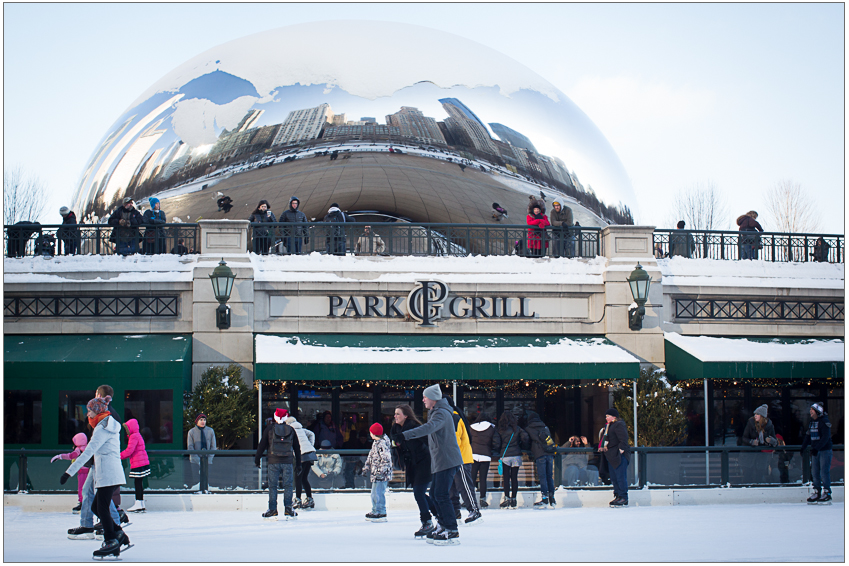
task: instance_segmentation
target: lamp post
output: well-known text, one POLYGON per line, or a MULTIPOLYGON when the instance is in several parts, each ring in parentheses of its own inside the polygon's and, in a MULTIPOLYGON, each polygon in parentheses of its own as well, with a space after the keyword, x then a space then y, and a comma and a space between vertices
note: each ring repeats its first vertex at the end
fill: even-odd
POLYGON ((216 324, 218 328, 223 330, 230 328, 230 308, 226 303, 230 297, 235 279, 235 275, 222 258, 219 264, 213 271, 210 277, 215 298, 219 303, 216 313, 216 324))
POLYGON ((638 331, 642 329, 642 321, 645 315, 645 304, 648 298, 651 278, 638 262, 635 269, 627 278, 634 301, 637 305, 629 308, 629 326, 631 330, 638 331))

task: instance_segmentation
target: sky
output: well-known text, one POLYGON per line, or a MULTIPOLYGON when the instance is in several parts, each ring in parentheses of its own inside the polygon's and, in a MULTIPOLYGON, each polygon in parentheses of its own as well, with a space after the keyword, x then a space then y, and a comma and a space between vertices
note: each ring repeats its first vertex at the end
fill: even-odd
POLYGON ((775 227, 765 208, 767 190, 782 180, 796 180, 817 207, 821 233, 845 234, 844 161, 844 6, 840 4, 514 4, 205 4, 201 3, 89 4, 6 3, 3 8, 4 46, 4 171, 17 167, 42 181, 52 195, 43 223, 60 223, 59 207, 70 203, 85 164, 107 130, 138 96, 166 73, 209 48, 257 32, 300 23, 333 20, 374 20, 415 24, 455 34, 488 46, 526 65, 567 95, 592 119, 612 145, 628 173, 639 202, 637 224, 670 227, 672 202, 678 190, 713 182, 728 203, 725 229, 737 229, 733 219, 749 210, 756 209, 767 232, 775 227))

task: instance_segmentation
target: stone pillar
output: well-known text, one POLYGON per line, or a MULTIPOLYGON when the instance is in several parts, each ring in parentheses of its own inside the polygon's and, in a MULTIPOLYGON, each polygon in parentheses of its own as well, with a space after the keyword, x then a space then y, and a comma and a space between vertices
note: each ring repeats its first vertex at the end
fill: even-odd
POLYGON ((654 226, 627 226, 611 225, 602 230, 602 251, 607 260, 607 269, 605 273, 605 333, 607 338, 639 358, 643 364, 664 365, 664 343, 661 325, 663 314, 663 297, 661 275, 653 254, 652 238, 654 226), (627 279, 639 262, 652 278, 642 330, 630 331, 628 307, 634 302, 627 279))
POLYGON ((193 345, 192 388, 196 385, 202 373, 210 366, 227 365, 234 363, 242 366, 242 378, 248 384, 253 383, 254 283, 254 274, 247 251, 247 241, 249 222, 240 220, 201 220, 199 224, 202 255, 193 271, 193 300, 192 304, 193 334, 193 345), (231 309, 231 327, 225 330, 218 329, 216 325, 216 311, 218 303, 214 296, 209 277, 221 259, 225 260, 236 276, 228 305, 231 309))

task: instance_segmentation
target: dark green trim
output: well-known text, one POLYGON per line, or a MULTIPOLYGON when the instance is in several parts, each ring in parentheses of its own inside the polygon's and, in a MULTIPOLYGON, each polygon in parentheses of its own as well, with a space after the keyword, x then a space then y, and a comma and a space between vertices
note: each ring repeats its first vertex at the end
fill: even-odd
POLYGON ((844 375, 844 362, 808 362, 804 361, 784 362, 704 362, 669 341, 665 341, 665 355, 667 376, 674 380, 729 379, 739 380, 754 379, 842 379, 844 375))

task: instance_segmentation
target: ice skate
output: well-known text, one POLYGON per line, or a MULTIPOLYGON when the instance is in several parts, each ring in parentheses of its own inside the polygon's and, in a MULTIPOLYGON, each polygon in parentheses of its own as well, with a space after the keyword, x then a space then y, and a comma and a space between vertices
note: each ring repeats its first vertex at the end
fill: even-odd
POLYGON ((556 503, 555 499, 554 494, 555 493, 551 492, 548 497, 550 508, 555 508, 556 507, 556 503))
POLYGON ((136 500, 133 506, 128 509, 127 508, 127 512, 142 513, 146 512, 145 503, 143 500, 136 500))
POLYGON ((459 545, 459 534, 458 530, 446 530, 434 535, 433 544, 438 546, 453 545, 459 545))
POLYGON ((315 502, 313 498, 311 497, 307 497, 302 503, 302 508, 305 509, 314 509, 315 507, 315 502))
POLYGON ((98 560, 120 560, 120 544, 117 538, 106 541, 104 541, 100 548, 93 552, 93 559, 98 560))
POLYGON ((465 520, 464 524, 468 526, 473 526, 478 525, 483 523, 482 515, 479 510, 475 510, 470 513, 465 520))
POLYGON ((501 509, 508 509, 510 505, 510 501, 511 501, 509 497, 504 497, 499 505, 500 510, 501 509))
POLYGON ((77 527, 68 530, 68 538, 74 540, 88 540, 95 539, 95 529, 92 527, 77 527))
POLYGON ((821 495, 821 494, 820 490, 815 490, 814 494, 813 494, 806 500, 809 505, 813 505, 817 504, 820 499, 821 495))
POLYGON ((262 516, 266 521, 277 521, 278 519, 278 514, 277 510, 272 510, 270 509, 263 513, 262 516))
POLYGON ((294 509, 299 509, 303 508, 303 504, 301 500, 295 498, 293 502, 292 507, 294 509))
POLYGON ((123 552, 134 546, 134 545, 130 543, 130 540, 124 531, 118 531, 118 537, 117 539, 119 543, 120 547, 120 552, 123 552))
POLYGON ((486 500, 482 499, 479 504, 479 506, 481 509, 485 509, 489 507, 488 502, 487 504, 486 500))
POLYGON ((81 501, 80 503, 72 509, 72 513, 75 514, 79 514, 81 511, 81 501))
POLYGON ((381 522, 387 522, 387 515, 373 512, 371 512, 366 514, 366 520, 374 523, 381 522))
POLYGON ((285 507, 284 512, 284 516, 285 520, 296 520, 298 515, 297 514, 294 509, 290 506, 289 507, 285 507))
POLYGON ((426 534, 426 542, 429 544, 434 544, 434 537, 446 531, 444 529, 438 522, 436 528, 426 534))
POLYGON ((436 528, 431 520, 426 520, 428 521, 423 522, 420 529, 413 534, 416 539, 422 539, 427 538, 428 533, 432 533, 436 528))
POLYGON ((130 525, 131 523, 127 514, 122 509, 118 509, 120 524, 122 526, 130 525))
POLYGON ((512 509, 516 509, 517 507, 517 498, 511 498, 510 501, 510 508, 512 509))
POLYGON ((831 505, 832 503, 832 499, 831 492, 827 491, 826 490, 818 500, 817 503, 819 505, 831 505))
POLYGON ((543 495, 540 499, 541 500, 536 501, 533 506, 534 509, 545 509, 547 508, 549 504, 549 500, 547 495, 543 495))

